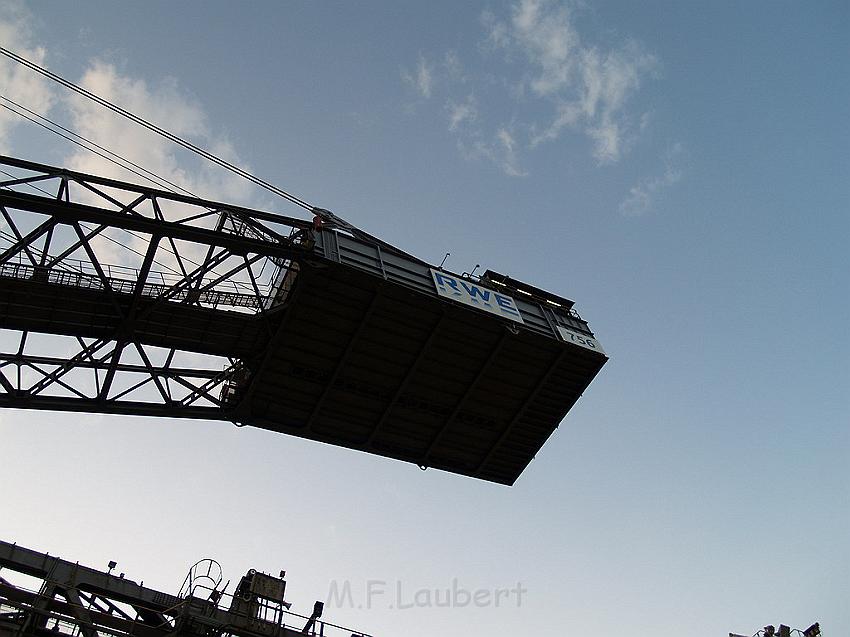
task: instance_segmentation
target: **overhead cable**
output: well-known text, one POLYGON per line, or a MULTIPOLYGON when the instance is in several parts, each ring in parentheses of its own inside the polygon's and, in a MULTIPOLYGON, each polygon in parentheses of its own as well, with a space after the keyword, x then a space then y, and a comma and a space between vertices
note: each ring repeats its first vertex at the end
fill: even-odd
POLYGON ((174 192, 178 189, 191 196, 197 197, 194 193, 121 156, 116 153, 35 112, 0 94, 0 100, 11 103, 17 108, 30 113, 33 117, 16 110, 6 104, 0 103, 1 107, 57 135, 150 182, 161 188, 174 192), (87 143, 103 152, 94 149, 86 145, 87 143), (129 167, 120 162, 124 162, 137 169, 129 167))
POLYGON ((25 58, 5 48, 0 45, 0 54, 28 68, 135 123, 179 145, 265 189, 309 211, 314 211, 314 206, 303 200, 194 144, 109 101, 25 58))

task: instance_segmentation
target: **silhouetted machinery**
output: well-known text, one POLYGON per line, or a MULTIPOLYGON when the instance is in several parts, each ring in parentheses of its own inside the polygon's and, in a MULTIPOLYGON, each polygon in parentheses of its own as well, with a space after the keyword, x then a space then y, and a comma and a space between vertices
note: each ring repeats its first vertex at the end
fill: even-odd
POLYGON ((110 562, 108 572, 101 571, 12 544, 0 541, 0 637, 175 637, 294 637, 306 635, 326 637, 369 637, 365 634, 322 621, 323 603, 317 601, 310 617, 293 613, 284 598, 286 586, 283 573, 277 578, 251 569, 242 579, 233 594, 227 592, 229 583, 222 585, 221 568, 216 561, 209 559, 199 561, 191 568, 177 596, 149 588, 112 572, 117 563, 110 562), (23 575, 38 583, 28 588, 17 582, 23 575))
POLYGON ((0 184, 3 227, 0 257, 0 326, 9 336, 0 357, 0 406, 227 420, 505 484, 513 484, 607 360, 601 345, 570 301, 489 269, 479 276, 460 275, 426 263, 318 208, 310 221, 223 204, 9 158, 0 158, 7 179, 0 184), (67 355, 38 345, 45 335, 62 336, 70 343, 67 355))

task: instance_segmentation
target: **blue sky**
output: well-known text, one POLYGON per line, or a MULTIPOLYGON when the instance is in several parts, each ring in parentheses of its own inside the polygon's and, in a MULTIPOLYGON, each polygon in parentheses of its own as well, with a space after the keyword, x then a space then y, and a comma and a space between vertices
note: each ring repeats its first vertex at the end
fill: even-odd
MULTIPOLYGON (((206 555, 218 557, 233 580, 247 568, 288 570, 293 601, 305 611, 336 582, 351 580, 356 607, 327 608, 328 618, 377 635, 566 634, 677 636, 689 632, 750 634, 769 622, 804 628, 817 619, 829 636, 842 634, 850 623, 850 302, 848 121, 850 8, 843 2, 517 2, 453 3, 7 3, 0 11, 0 43, 196 142, 420 257, 464 272, 478 263, 573 299, 612 359, 513 489, 506 488, 228 424, 7 411, 0 414, 3 507, 0 537, 98 566, 116 558, 127 575, 175 592, 191 562, 206 555), (392 609, 395 592, 450 587, 454 579, 468 589, 524 586, 522 606, 392 609), (361 610, 367 580, 385 581, 387 592, 361 610)), ((205 195, 292 214, 282 203, 9 67, 0 61, 0 92, 205 195)), ((0 149, 8 154, 107 175, 123 175, 4 112, 0 117, 0 149)))

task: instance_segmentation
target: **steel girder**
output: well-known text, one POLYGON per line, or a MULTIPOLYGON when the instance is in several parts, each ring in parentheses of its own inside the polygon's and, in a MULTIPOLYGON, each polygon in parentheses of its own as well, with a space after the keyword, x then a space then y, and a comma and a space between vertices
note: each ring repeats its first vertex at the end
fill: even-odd
POLYGON ((233 405, 228 402, 229 389, 247 381, 245 361, 262 354, 287 299, 279 293, 284 277, 297 274, 297 260, 311 254, 313 235, 308 221, 178 194, 7 157, 0 158, 0 241, 0 406, 220 419, 233 405))

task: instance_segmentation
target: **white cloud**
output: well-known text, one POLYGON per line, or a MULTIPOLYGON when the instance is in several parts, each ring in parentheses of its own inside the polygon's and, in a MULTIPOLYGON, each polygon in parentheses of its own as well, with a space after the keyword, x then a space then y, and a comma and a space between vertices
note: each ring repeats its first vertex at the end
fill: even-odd
MULTIPOLYGON (((169 141, 74 93, 54 88, 33 71, 3 57, 0 61, 0 92, 31 110, 60 122, 89 140, 204 198, 257 206, 256 190, 247 181, 199 158, 169 141)), ((190 141, 231 162, 249 170, 227 138, 213 131, 202 107, 187 95, 175 79, 164 79, 154 85, 118 71, 114 65, 96 59, 86 65, 81 77, 69 78, 95 94, 190 141)), ((49 67, 49 50, 35 44, 35 37, 30 28, 32 18, 19 3, 0 5, 0 41, 3 45, 40 65, 49 67)), ((147 183, 143 178, 77 146, 61 141, 59 148, 68 150, 61 164, 77 171, 139 183, 147 183)), ((146 239, 110 230, 94 238, 91 245, 105 263, 128 265, 137 257, 131 250, 144 251, 146 239)), ((13 126, 27 122, 0 108, 0 149, 9 154, 20 153, 9 133, 13 126)), ((76 200, 101 204, 94 195, 81 189, 75 191, 76 200)), ((188 246, 185 253, 197 256, 200 247, 188 246)), ((166 216, 170 207, 162 203, 166 216)))
POLYGON ((629 195, 619 204, 619 211, 625 216, 639 216, 650 210, 660 193, 681 180, 683 173, 681 162, 684 150, 680 143, 676 143, 667 150, 663 158, 663 169, 661 174, 640 181, 629 190, 629 195))
POLYGON ((405 69, 402 70, 402 79, 409 85, 422 97, 426 99, 430 98, 432 94, 434 85, 434 73, 433 68, 423 55, 420 54, 415 72, 410 72, 405 69))
POLYGON ((521 0, 512 6, 512 17, 510 23, 497 30, 498 36, 494 38, 492 30, 489 38, 505 47, 516 46, 523 51, 535 70, 535 76, 529 80, 532 91, 539 96, 547 96, 556 94, 570 84, 576 57, 575 53, 579 46, 579 36, 571 22, 571 16, 567 7, 543 0, 521 0))
POLYGON ((631 134, 630 118, 625 109, 627 102, 639 88, 644 77, 657 67, 657 59, 644 51, 636 42, 628 41, 618 48, 606 51, 584 45, 573 22, 571 13, 565 6, 550 0, 519 0, 513 7, 510 22, 489 21, 488 41, 505 51, 520 51, 532 68, 526 81, 533 95, 555 101, 555 117, 542 131, 534 134, 530 140, 531 146, 558 139, 565 130, 582 130, 593 142, 593 155, 599 164, 613 163, 620 159, 631 134))
POLYGON ((477 135, 469 139, 461 138, 458 142, 458 146, 465 159, 485 159, 497 166, 507 175, 513 177, 523 177, 529 175, 521 166, 518 154, 517 144, 514 133, 509 128, 500 127, 489 140, 477 135))
MULTIPOLYGON (((60 104, 67 110, 72 129, 88 139, 203 198, 247 205, 257 205, 252 197, 253 187, 245 180, 189 153, 175 144, 75 93, 68 93, 60 104)), ((119 72, 112 64, 95 60, 90 63, 77 83, 93 93, 183 138, 234 164, 247 168, 228 139, 212 133, 204 110, 184 93, 175 79, 167 78, 154 85, 119 72)), ((63 165, 76 171, 144 184, 143 179, 105 159, 75 146, 63 161, 63 165)), ((135 256, 123 250, 107 237, 98 237, 91 243, 103 261, 114 264, 125 264, 135 256)), ((112 232, 112 237, 136 252, 143 252, 147 245, 147 239, 112 232)), ((182 248, 182 253, 197 262, 202 260, 202 246, 188 245, 182 248)), ((158 263, 176 268, 176 261, 168 255, 160 254, 158 263)), ((161 201, 164 213, 167 219, 173 206, 161 201)), ((215 219, 210 217, 198 223, 213 224, 215 219)), ((102 204, 92 195, 93 204, 102 204)))
POLYGON ((528 174, 520 168, 517 156, 516 146, 516 142, 512 133, 505 128, 499 128, 496 134, 498 145, 500 152, 502 169, 510 176, 525 176, 528 174))
POLYGON ((446 52, 444 57, 443 66, 449 79, 455 82, 462 82, 466 81, 463 66, 459 57, 456 51, 451 50, 446 52))
MULTIPOLYGON (((75 94, 67 94, 62 104, 69 110, 73 130, 89 139, 204 198, 247 203, 252 189, 246 181, 207 162, 201 162, 180 149, 177 145, 75 94)), ((231 143, 225 138, 211 132, 204 110, 182 92, 176 80, 166 79, 151 87, 145 81, 119 73, 113 65, 100 61, 92 61, 78 83, 93 93, 202 147, 234 164, 243 165, 231 143)), ((104 159, 81 149, 76 149, 64 160, 67 166, 78 171, 135 181, 139 179, 104 159)))
MULTIPOLYGON (((618 161, 630 134, 630 117, 623 112, 629 98, 639 89, 642 78, 657 66, 657 58, 644 52, 635 43, 628 43, 620 50, 609 52, 603 57, 593 49, 584 56, 587 61, 582 66, 584 82, 583 111, 586 117, 588 135, 595 141, 594 156, 600 164, 618 161)), ((644 128, 646 121, 642 114, 638 127, 638 132, 644 128)))
POLYGON ((463 125, 476 121, 478 117, 478 110, 476 101, 474 95, 470 94, 464 101, 458 103, 450 100, 447 105, 447 109, 449 112, 449 131, 455 131, 463 125))
POLYGON ((420 54, 416 72, 403 71, 403 79, 423 97, 430 97, 437 86, 448 95, 449 130, 459 136, 458 144, 467 158, 486 158, 495 162, 508 174, 524 174, 515 163, 502 161, 505 152, 516 158, 521 149, 530 151, 542 144, 557 141, 569 132, 581 133, 590 143, 590 154, 598 165, 614 164, 624 156, 648 126, 648 114, 633 113, 630 104, 646 79, 654 74, 659 65, 658 59, 636 42, 627 39, 606 47, 591 44, 580 34, 571 3, 567 0, 515 0, 502 18, 489 11, 482 12, 481 20, 485 33, 481 51, 492 60, 495 53, 504 66, 476 77, 465 74, 459 57, 454 50, 447 52, 442 66, 434 67, 420 54), (486 94, 489 98, 480 105, 460 98, 456 89, 461 82, 466 93, 486 94), (552 116, 540 122, 540 113, 549 111, 552 116), (509 129, 511 144, 499 133, 509 129), (502 99, 491 99, 494 90, 502 93, 502 99))
MULTIPOLYGON (((480 112, 479 105, 474 93, 470 92, 465 98, 459 99, 449 98, 446 102, 445 108, 448 115, 448 130, 458 136, 457 145, 462 155, 467 159, 483 159, 492 163, 509 176, 524 176, 528 173, 522 169, 519 157, 519 148, 513 124, 496 126, 495 132, 484 132, 480 123, 480 112)), ((413 89, 420 97, 427 99, 433 95, 435 86, 445 87, 458 87, 468 81, 459 57, 455 51, 450 50, 443 57, 442 64, 431 64, 423 54, 419 55, 417 67, 414 73, 404 68, 401 74, 403 81, 413 89)))
MULTIPOLYGON (((47 80, 21 65, 3 56, 0 60, 0 93, 34 111, 44 114, 50 110, 55 100, 54 93, 47 80)), ((0 4, 0 43, 6 48, 39 65, 44 65, 47 50, 34 44, 30 25, 31 17, 27 9, 19 2, 12 1, 0 4)), ((13 127, 26 121, 4 108, 0 108, 0 152, 8 155, 11 151, 11 144, 9 134, 13 127)))
MULTIPOLYGON (((192 156, 174 144, 82 97, 68 91, 62 92, 35 72, 5 57, 0 57, 0 92, 31 110, 59 121, 69 122, 72 130, 106 148, 206 198, 245 203, 250 199, 251 188, 245 180, 192 156)), ((243 165, 233 146, 225 137, 213 133, 202 108, 186 95, 175 79, 164 79, 155 86, 117 71, 114 65, 96 60, 88 63, 81 77, 71 79, 96 94, 236 164, 243 165)), ((31 26, 32 16, 21 2, 12 1, 0 4, 0 40, 3 46, 42 66, 48 66, 49 50, 38 45, 31 26)), ((140 178, 79 147, 67 145, 68 153, 63 162, 66 166, 84 172, 139 182, 140 178)), ((0 150, 8 154, 14 151, 9 133, 12 127, 27 121, 0 108, 0 150)))

